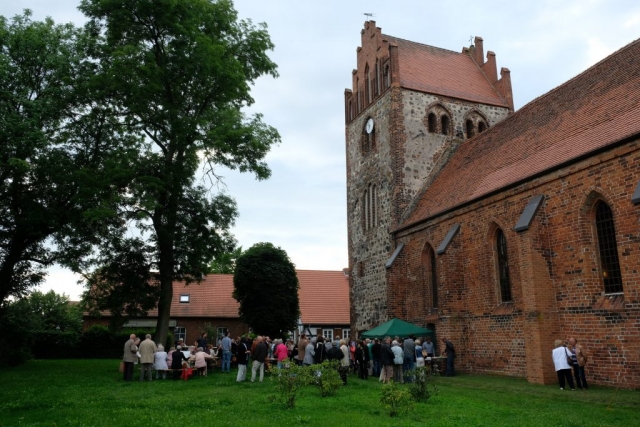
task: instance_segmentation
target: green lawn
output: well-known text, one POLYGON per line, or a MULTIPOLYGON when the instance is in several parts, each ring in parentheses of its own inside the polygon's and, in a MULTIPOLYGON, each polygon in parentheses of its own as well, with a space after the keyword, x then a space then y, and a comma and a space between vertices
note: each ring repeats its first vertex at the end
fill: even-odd
POLYGON ((123 382, 117 370, 118 362, 107 360, 76 360, 48 361, 38 360, 19 367, 0 369, 0 426, 191 426, 281 426, 298 425, 321 426, 414 426, 419 425, 460 427, 465 426, 632 426, 640 424, 640 392, 596 387, 588 391, 560 391, 557 386, 532 385, 521 379, 464 375, 453 378, 437 378, 439 393, 427 403, 416 404, 410 413, 397 418, 390 418, 379 404, 380 384, 374 378, 364 382, 351 375, 347 388, 343 386, 335 397, 321 398, 317 389, 307 385, 301 390, 297 408, 285 410, 269 401, 275 387, 267 376, 264 383, 235 383, 235 373, 227 374, 216 373, 188 381, 123 382))

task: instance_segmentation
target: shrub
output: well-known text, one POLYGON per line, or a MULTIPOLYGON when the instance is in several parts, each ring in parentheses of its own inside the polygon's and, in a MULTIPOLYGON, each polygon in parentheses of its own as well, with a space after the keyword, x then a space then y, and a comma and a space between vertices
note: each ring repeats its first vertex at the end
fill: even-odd
POLYGON ((436 370, 432 370, 430 366, 422 366, 424 367, 419 367, 414 370, 406 372, 404 376, 413 378, 413 382, 411 383, 409 391, 414 401, 419 402, 426 402, 431 396, 431 394, 436 394, 438 390, 433 381, 436 370))
POLYGON ((314 365, 309 368, 313 370, 311 377, 313 381, 311 382, 317 385, 320 391, 320 395, 323 397, 331 396, 335 395, 337 391, 342 384, 342 381, 338 372, 338 368, 341 362, 337 361, 325 360, 322 364, 314 365))
POLYGON ((405 413, 412 409, 412 405, 411 394, 407 389, 399 388, 395 382, 391 380, 390 382, 382 386, 380 402, 387 410, 390 416, 394 417, 405 413))
POLYGON ((310 367, 299 366, 292 361, 287 368, 279 369, 273 365, 269 366, 269 371, 273 374, 271 378, 276 384, 276 394, 272 396, 272 400, 281 404, 288 409, 294 409, 298 390, 303 385, 309 383, 309 375, 311 371, 310 367))
POLYGON ((37 331, 33 332, 33 341, 32 352, 35 358, 40 359, 70 359, 79 357, 78 350, 78 345, 80 341, 80 334, 74 331, 53 331, 47 330, 45 331, 37 331))

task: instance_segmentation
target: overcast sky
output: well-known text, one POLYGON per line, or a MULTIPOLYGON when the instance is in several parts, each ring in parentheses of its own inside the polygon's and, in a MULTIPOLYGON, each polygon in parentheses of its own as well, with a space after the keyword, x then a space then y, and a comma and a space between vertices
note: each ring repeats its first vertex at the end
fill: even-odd
MULTIPOLYGON (((284 248, 298 269, 338 270, 347 267, 346 199, 343 95, 345 88, 351 88, 351 72, 356 64, 356 50, 367 13, 371 13, 384 34, 460 52, 473 36, 483 36, 485 53, 490 50, 496 53, 498 66, 510 68, 516 110, 569 79, 640 36, 640 2, 611 0, 549 1, 377 1, 318 1, 236 0, 235 5, 241 18, 266 23, 275 48, 270 57, 278 64, 280 78, 259 78, 252 92, 256 102, 252 110, 263 113, 265 122, 278 128, 283 141, 266 158, 273 172, 270 180, 259 182, 250 175, 220 170, 225 179, 225 191, 236 199, 240 214, 233 231, 240 245, 245 249, 258 242, 267 241, 284 248)), ((83 15, 76 10, 79 0, 1 0, 0 15, 9 17, 31 8, 37 21, 50 16, 58 23, 73 22, 79 25, 84 22, 83 15)), ((42 292, 51 289, 77 300, 83 290, 72 273, 60 268, 52 268, 42 292)))

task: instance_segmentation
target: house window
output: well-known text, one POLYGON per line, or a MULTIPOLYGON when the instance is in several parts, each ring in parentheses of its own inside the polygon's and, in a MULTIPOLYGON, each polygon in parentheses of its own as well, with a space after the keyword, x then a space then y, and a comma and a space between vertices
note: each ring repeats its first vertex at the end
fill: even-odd
POLYGON ((510 277, 509 276, 509 269, 507 253, 507 244, 506 239, 502 230, 498 228, 496 235, 497 256, 501 299, 502 302, 512 301, 510 277))
POLYGON ((326 340, 331 341, 333 341, 333 329, 323 329, 322 331, 322 335, 324 336, 326 340))
POLYGON ((177 341, 181 338, 186 344, 186 328, 177 326, 174 329, 174 340, 177 341))
POLYGON ((182 303, 189 303, 190 301, 190 295, 188 294, 180 294, 180 297, 179 302, 182 303))
POLYGON ((450 122, 449 118, 447 115, 443 115, 441 118, 441 134, 443 135, 447 135, 449 134, 450 122))
POLYGON ((342 332, 342 338, 346 340, 351 338, 351 333, 350 329, 343 329, 342 332))
POLYGON ((221 340, 228 332, 228 328, 226 327, 218 327, 217 330, 217 335, 221 340))
POLYGON ((605 294, 618 293, 623 292, 622 282, 618 256, 615 229, 612 212, 608 205, 603 201, 599 201, 596 206, 596 212, 595 221, 598 238, 598 246, 600 261, 601 272, 604 283, 605 294))

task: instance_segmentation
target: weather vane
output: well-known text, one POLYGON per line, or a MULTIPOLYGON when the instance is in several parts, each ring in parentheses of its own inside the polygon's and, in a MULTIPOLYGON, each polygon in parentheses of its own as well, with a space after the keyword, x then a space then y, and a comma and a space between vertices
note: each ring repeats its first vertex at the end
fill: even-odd
POLYGON ((471 35, 469 40, 470 44, 473 44, 473 35, 471 35))
POLYGON ((367 20, 370 21, 372 17, 376 16, 372 13, 363 13, 366 17, 367 15, 367 20))

